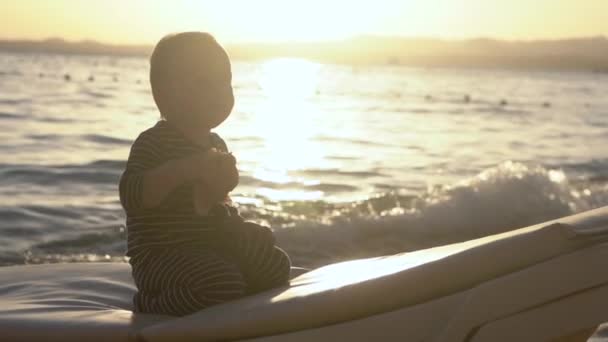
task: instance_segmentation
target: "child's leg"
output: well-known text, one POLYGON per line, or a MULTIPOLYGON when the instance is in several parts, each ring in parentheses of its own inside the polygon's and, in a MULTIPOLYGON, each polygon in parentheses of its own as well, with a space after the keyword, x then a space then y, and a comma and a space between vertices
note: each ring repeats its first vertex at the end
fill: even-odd
POLYGON ((287 254, 281 249, 274 245, 275 241, 274 235, 269 228, 249 222, 242 222, 236 227, 232 227, 228 230, 224 244, 226 249, 235 259, 235 261, 240 267, 248 287, 247 292, 251 294, 287 284, 290 276, 291 263, 287 254))
POLYGON ((200 250, 195 252, 169 251, 149 258, 145 264, 139 265, 133 265, 133 276, 139 291, 134 298, 135 311, 140 312, 181 316, 195 312, 210 306, 242 297, 245 293, 246 285, 240 270, 236 266, 213 252, 200 250))

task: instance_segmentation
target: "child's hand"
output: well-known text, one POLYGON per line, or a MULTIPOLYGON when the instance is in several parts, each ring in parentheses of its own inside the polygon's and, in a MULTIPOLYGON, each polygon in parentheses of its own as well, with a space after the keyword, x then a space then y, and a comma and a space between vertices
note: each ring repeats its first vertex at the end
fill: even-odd
POLYGON ((236 159, 232 154, 218 151, 215 148, 208 151, 194 155, 185 159, 183 167, 191 180, 201 180, 207 185, 227 194, 237 186, 239 181, 239 174, 236 165, 236 159))
POLYGON ((191 166, 195 167, 199 166, 203 173, 199 179, 201 180, 195 184, 195 206, 198 213, 202 214, 206 214, 213 204, 229 201, 228 193, 234 189, 238 184, 239 176, 235 157, 231 154, 217 151, 214 149, 199 156, 193 157, 191 166))
POLYGON ((234 189, 238 185, 239 179, 239 174, 238 170, 236 166, 236 158, 232 154, 226 153, 222 153, 219 157, 219 165, 218 176, 222 189, 228 193, 234 189))
POLYGON ((202 179, 207 182, 213 179, 218 169, 218 156, 220 152, 213 148, 209 150, 201 153, 194 154, 181 160, 181 168, 186 177, 187 180, 198 180, 202 179))

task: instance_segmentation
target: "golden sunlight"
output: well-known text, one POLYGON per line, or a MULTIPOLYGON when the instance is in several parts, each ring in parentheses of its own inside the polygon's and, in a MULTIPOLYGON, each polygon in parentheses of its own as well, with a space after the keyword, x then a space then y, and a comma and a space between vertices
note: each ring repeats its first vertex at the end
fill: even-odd
POLYGON ((66 0, 40 1, 36 0, 0 1, 0 30, 4 38, 37 39, 60 37, 71 40, 90 39, 119 44, 151 44, 169 32, 199 30, 211 32, 224 43, 246 42, 311 41, 337 40, 359 35, 424 36, 467 38, 483 36, 514 39, 557 38, 606 34, 608 26, 605 16, 608 5, 605 0, 585 0, 583 4, 574 0, 536 0, 533 7, 527 0, 441 0, 433 1, 411 0, 377 0, 373 1, 323 0, 295 1, 269 0, 250 1, 244 0, 219 1, 207 0, 132 0, 128 1, 118 0, 90 1, 66 0))
POLYGON ((400 0, 385 0, 385 7, 370 3, 358 3, 346 0, 334 0, 330 1, 322 0, 295 1, 273 0, 218 2, 214 1, 212 6, 206 1, 190 1, 191 8, 199 8, 198 13, 207 13, 211 7, 219 15, 214 18, 208 18, 210 26, 227 27, 225 17, 230 18, 230 22, 241 23, 238 29, 226 31, 226 38, 239 40, 238 36, 248 35, 248 40, 270 42, 287 41, 321 41, 342 39, 366 32, 385 18, 400 0))
POLYGON ((317 78, 320 65, 312 62, 300 59, 284 58, 279 59, 275 59, 265 63, 261 68, 261 72, 259 84, 267 97, 273 102, 280 102, 285 101, 289 102, 296 101, 301 101, 311 96, 315 92, 317 83, 317 78))
POLYGON ((411 269, 421 265, 429 263, 451 256, 479 243, 479 241, 459 244, 443 246, 411 252, 398 257, 380 257, 347 261, 317 269, 314 274, 292 282, 292 286, 296 287, 298 291, 285 291, 272 298, 271 302, 276 302, 289 299, 294 297, 305 296, 368 281, 386 276, 396 272, 395 270, 411 269))
MULTIPOLYGON (((321 147, 311 143, 311 139, 316 131, 314 118, 318 116, 319 109, 309 100, 316 91, 320 64, 298 59, 277 59, 266 62, 259 68, 259 84, 267 99, 257 108, 256 115, 257 130, 264 141, 268 154, 258 156, 263 167, 252 172, 255 178, 282 184, 295 183, 307 185, 315 184, 315 180, 290 177, 289 171, 318 167, 323 164, 324 151, 321 147)), ((277 191, 272 189, 260 188, 258 193, 274 200, 299 199, 314 199, 321 198, 325 193, 318 191, 292 191, 288 189, 277 191)))

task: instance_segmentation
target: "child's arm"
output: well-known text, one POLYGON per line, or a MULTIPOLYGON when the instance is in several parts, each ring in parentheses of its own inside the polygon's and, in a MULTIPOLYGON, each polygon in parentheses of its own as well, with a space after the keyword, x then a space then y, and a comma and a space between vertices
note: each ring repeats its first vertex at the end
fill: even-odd
POLYGON ((126 170, 121 177, 119 187, 120 199, 123 206, 128 211, 151 208, 158 206, 166 196, 178 186, 187 181, 202 179, 208 184, 216 183, 217 166, 212 159, 212 154, 207 152, 197 154, 184 158, 165 161, 161 159, 160 147, 158 141, 152 137, 141 135, 132 146, 126 170))
POLYGON ((152 208, 160 205, 163 199, 177 187, 183 183, 188 181, 197 179, 200 175, 194 172, 197 164, 205 164, 205 155, 197 155, 190 157, 167 161, 161 165, 148 171, 144 172, 142 183, 142 208, 152 208))

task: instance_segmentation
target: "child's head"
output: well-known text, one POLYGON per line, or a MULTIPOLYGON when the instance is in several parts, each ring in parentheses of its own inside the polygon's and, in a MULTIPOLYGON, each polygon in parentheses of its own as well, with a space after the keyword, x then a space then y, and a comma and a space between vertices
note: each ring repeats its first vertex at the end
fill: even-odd
POLYGON ((166 36, 158 42, 152 54, 150 62, 150 80, 154 99, 160 111, 161 115, 165 120, 179 124, 194 125, 198 127, 211 129, 217 126, 227 118, 233 108, 234 100, 231 82, 232 76, 230 62, 227 54, 224 50, 210 34, 201 32, 186 32, 166 36))

